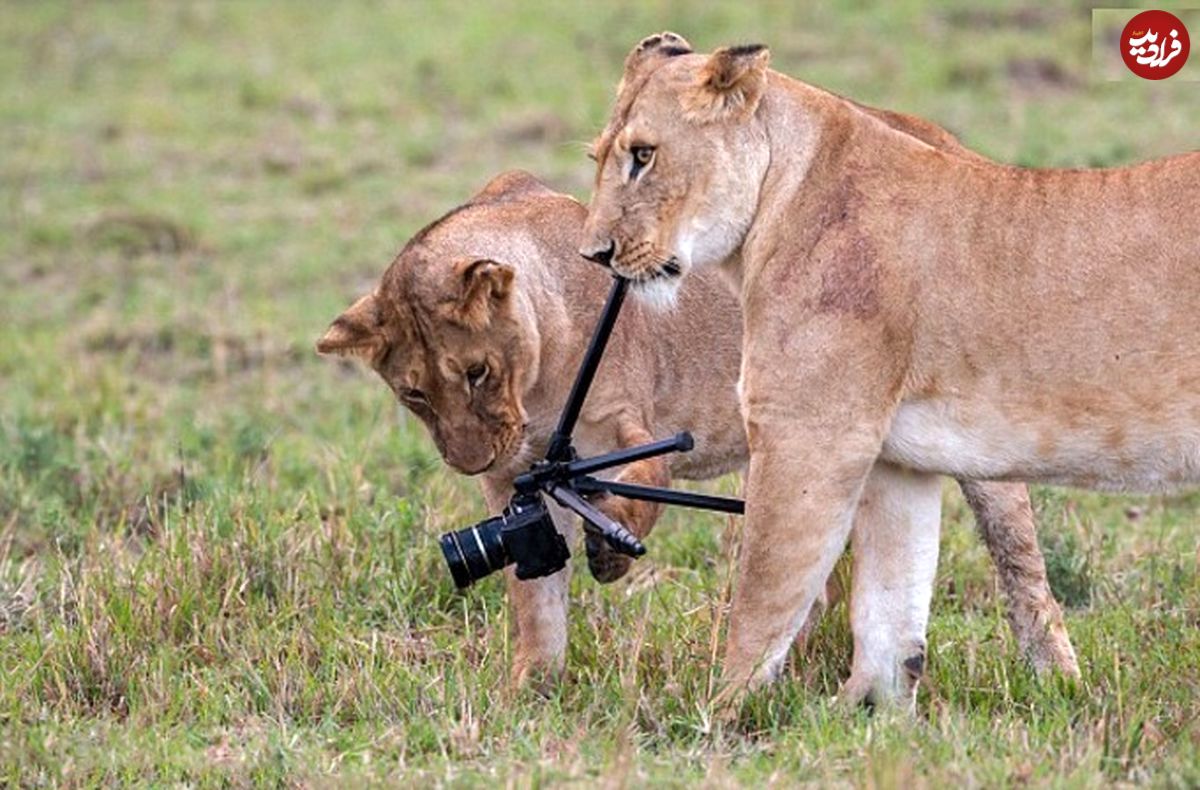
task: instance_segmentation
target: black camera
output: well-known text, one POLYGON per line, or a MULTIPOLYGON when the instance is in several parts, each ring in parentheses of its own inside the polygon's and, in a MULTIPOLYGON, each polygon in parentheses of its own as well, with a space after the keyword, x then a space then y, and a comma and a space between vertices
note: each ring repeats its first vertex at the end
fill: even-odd
POLYGON ((465 529, 444 534, 440 539, 441 548, 457 588, 462 589, 511 563, 516 563, 515 573, 518 579, 526 580, 550 575, 564 568, 570 556, 566 542, 555 526, 546 503, 540 494, 518 494, 512 498, 502 514, 465 529))

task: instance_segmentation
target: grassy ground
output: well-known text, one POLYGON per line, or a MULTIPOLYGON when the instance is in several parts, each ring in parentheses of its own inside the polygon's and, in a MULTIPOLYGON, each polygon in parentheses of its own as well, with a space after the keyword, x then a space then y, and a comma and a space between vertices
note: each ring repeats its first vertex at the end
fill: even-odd
POLYGON ((1195 498, 1122 499, 1047 490, 1036 492, 1046 552, 1084 668, 1078 687, 1036 680, 1021 662, 1003 622, 992 573, 961 502, 950 495, 920 718, 914 722, 841 713, 827 703, 849 661, 844 608, 824 622, 813 651, 772 691, 755 699, 737 733, 711 733, 704 707, 729 574, 723 520, 672 512, 632 581, 605 589, 577 576, 567 684, 549 699, 509 691, 504 683, 509 646, 500 584, 490 580, 465 597, 452 593, 432 536, 484 513, 474 487, 441 469, 429 442, 373 379, 310 353, 325 324, 383 268, 407 235, 504 168, 525 167, 582 196, 592 173, 582 145, 601 126, 624 53, 643 34, 672 27, 701 47, 759 39, 772 45, 776 67, 865 101, 931 116, 989 155, 1028 165, 1109 165, 1194 147, 1200 118, 1194 83, 1091 83, 1089 10, 1081 5, 971 3, 928 10, 916 2, 536 4, 498 0, 486 3, 15 4, 0 7, 0 677, 0 783, 328 783, 355 779, 430 784, 595 782, 641 784, 838 782, 875 786, 1138 783, 1200 785, 1200 609, 1195 498))

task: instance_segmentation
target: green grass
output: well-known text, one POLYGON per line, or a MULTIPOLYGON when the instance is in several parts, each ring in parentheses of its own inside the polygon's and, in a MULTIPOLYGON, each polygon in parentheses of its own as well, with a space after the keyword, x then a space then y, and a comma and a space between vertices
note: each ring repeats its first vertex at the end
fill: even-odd
POLYGON ((379 273, 409 233, 467 196, 498 170, 522 166, 583 197, 591 182, 583 145, 602 125, 624 53, 644 34, 670 27, 702 47, 759 39, 772 45, 776 67, 860 99, 938 119, 983 153, 1027 165, 1110 165, 1194 147, 1200 114, 1192 83, 1091 83, 1089 10, 1080 6, 884 3, 470 3, 7 3, 0 12, 0 568, 0 783, 125 784, 517 783, 850 783, 870 786, 1200 784, 1200 586, 1196 498, 1127 499, 1045 490, 1036 493, 1053 585, 1065 603, 1084 674, 1078 686, 1036 679, 1020 660, 1005 626, 992 572, 961 501, 949 494, 928 669, 916 721, 844 713, 828 704, 850 658, 844 607, 823 622, 812 652, 777 687, 753 699, 737 729, 713 732, 705 705, 729 576, 725 521, 672 511, 631 581, 601 589, 581 572, 574 583, 568 681, 548 699, 507 689, 508 625, 497 580, 462 596, 452 592, 432 536, 484 514, 474 486, 444 470, 424 435, 363 372, 314 357, 310 346, 332 317, 379 273))

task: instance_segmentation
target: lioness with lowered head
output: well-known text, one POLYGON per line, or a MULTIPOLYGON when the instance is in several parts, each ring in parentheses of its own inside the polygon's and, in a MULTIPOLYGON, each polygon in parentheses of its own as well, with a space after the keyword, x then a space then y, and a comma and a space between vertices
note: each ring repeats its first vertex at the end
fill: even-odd
MULTIPOLYGON (((680 37, 650 36, 630 53, 612 117, 596 143, 597 177, 581 252, 662 294, 695 269, 723 266, 739 284, 745 329, 740 389, 750 451, 746 520, 723 671, 730 699, 774 675, 862 508, 886 501, 911 512, 935 509, 938 474, 1128 490, 1153 490, 1195 484, 1200 472, 1200 153, 1113 170, 1039 170, 1011 167, 947 151, 899 131, 856 104, 768 69, 768 50, 752 45, 695 55, 680 37)), ((892 546, 890 561, 875 567, 870 582, 891 595, 864 596, 863 621, 876 624, 870 639, 858 644, 847 694, 910 700, 912 669, 920 672, 936 520, 872 521, 880 533, 854 540, 892 546)), ((666 321, 651 342, 671 334, 666 321)))
MULTIPOLYGON (((445 462, 462 473, 478 474, 490 510, 498 513, 510 496, 513 477, 544 452, 611 279, 575 252, 586 209, 571 197, 555 193, 525 173, 499 175, 466 204, 419 232, 397 257, 376 289, 337 318, 317 346, 322 353, 357 356, 369 363, 428 428, 445 462)), ((746 446, 734 385, 739 364, 740 322, 736 300, 712 275, 700 275, 683 290, 681 309, 664 320, 636 303, 627 304, 582 415, 577 436, 581 452, 590 453, 638 443, 686 429, 697 438, 693 452, 631 464, 621 471, 622 480, 666 486, 672 476, 705 480, 743 467, 746 446), (680 339, 669 346, 652 342, 663 331, 680 339)), ((998 569, 1018 643, 1036 668, 1079 673, 1059 610, 1049 591, 1026 490, 1020 485, 962 483, 998 569)), ((507 579, 516 630, 513 678, 550 680, 562 668, 566 645, 567 571, 540 580, 517 581, 510 571, 507 579)), ((641 537, 648 534, 659 512, 653 506, 613 497, 599 505, 641 537)), ((628 558, 613 554, 602 541, 588 544, 589 566, 599 580, 612 581, 628 570, 628 558)), ((904 512, 861 511, 861 520, 903 518, 904 512)), ((569 535, 575 527, 562 510, 554 510, 558 528, 569 535)))

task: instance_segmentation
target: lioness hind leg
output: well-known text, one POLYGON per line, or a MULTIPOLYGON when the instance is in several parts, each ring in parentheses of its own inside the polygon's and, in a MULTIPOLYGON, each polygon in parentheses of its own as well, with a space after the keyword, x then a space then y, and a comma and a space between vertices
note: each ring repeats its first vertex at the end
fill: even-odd
POLYGON ((1080 672, 1076 656, 1064 623, 1062 612, 1049 587, 1044 560, 1037 541, 1036 528, 1027 486, 1019 483, 994 483, 959 480, 966 501, 973 511, 980 533, 992 556, 1007 603, 1007 615, 1019 647, 1038 673, 1057 670, 1069 676, 1078 677, 1080 672))
POLYGON ((924 672, 926 652, 926 630, 938 559, 941 506, 941 484, 939 476, 914 472, 879 461, 873 469, 858 504, 852 533, 853 553, 853 577, 850 601, 854 649, 852 672, 839 695, 843 703, 895 704, 912 709, 917 685, 924 672))

